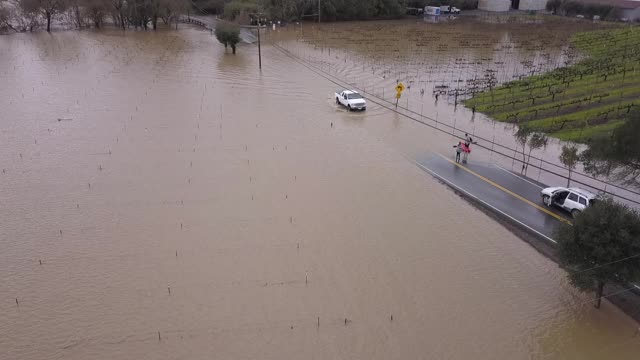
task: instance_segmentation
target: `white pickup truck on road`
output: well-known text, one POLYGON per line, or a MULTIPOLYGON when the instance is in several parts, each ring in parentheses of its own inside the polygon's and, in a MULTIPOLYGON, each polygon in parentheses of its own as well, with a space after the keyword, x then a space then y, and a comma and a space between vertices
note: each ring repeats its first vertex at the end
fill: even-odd
POLYGON ((336 104, 345 106, 349 111, 358 110, 366 110, 366 102, 362 96, 357 92, 353 90, 344 90, 335 93, 336 104))

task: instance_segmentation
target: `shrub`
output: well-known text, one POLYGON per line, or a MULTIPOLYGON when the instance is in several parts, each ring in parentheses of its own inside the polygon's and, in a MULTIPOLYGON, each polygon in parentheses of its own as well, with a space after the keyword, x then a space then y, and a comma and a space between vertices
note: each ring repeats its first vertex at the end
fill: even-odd
POLYGON ((225 50, 229 46, 231 46, 233 55, 236 53, 236 46, 240 39, 239 35, 240 31, 239 26, 231 24, 222 22, 218 22, 216 26, 215 33, 217 40, 225 46, 225 50))
POLYGON ((549 11, 550 11, 555 14, 556 13, 559 11, 562 5, 562 0, 548 0, 546 4, 546 10, 549 11))
POLYGON ((596 202, 577 217, 574 226, 562 222, 556 232, 558 241, 558 253, 561 265, 567 269, 571 284, 583 291, 596 291, 596 308, 600 308, 600 301, 603 295, 603 291, 605 283, 618 283, 624 286, 637 279, 640 274, 640 261, 637 257, 640 250, 640 219, 638 212, 627 206, 616 203, 609 199, 596 202))

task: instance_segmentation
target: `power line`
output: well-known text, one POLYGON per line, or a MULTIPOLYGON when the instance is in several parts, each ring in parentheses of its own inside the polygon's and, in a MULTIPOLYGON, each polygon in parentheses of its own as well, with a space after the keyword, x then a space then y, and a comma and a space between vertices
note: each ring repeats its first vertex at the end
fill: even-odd
MULTIPOLYGON (((334 77, 329 74, 327 74, 308 64, 277 44, 273 43, 273 46, 287 56, 293 59, 313 72, 331 82, 339 86, 344 86, 339 82, 330 78, 330 77, 334 77)), ((419 120, 397 111, 390 107, 373 100, 369 97, 365 97, 370 101, 379 105, 393 112, 397 113, 420 123, 445 133, 450 134, 443 130, 438 128, 419 120)), ((605 266, 615 263, 628 260, 633 258, 640 257, 640 253, 628 257, 617 260, 607 263, 595 265, 595 266, 591 268, 578 271, 578 273, 588 271, 605 266)), ((637 288, 640 289, 638 286, 634 285, 631 289, 637 288)), ((480 146, 486 149, 486 147, 480 146)), ((461 139, 463 137, 458 137, 461 139)))
POLYGON ((633 255, 617 260, 597 265, 590 268, 577 271, 573 271, 569 269, 571 271, 575 274, 581 273, 594 270, 595 269, 610 265, 616 263, 624 261, 638 257, 640 257, 640 253, 633 255))
MULTIPOLYGON (((463 137, 450 132, 409 115, 382 103, 387 101, 382 98, 379 102, 372 98, 380 99, 375 95, 370 93, 364 96, 369 101, 414 121, 423 125, 430 127, 446 134, 451 135, 459 139, 463 139, 463 137)), ((318 68, 305 62, 285 49, 274 43, 274 46, 299 62, 306 67, 335 84, 340 86, 344 86, 344 84, 332 79, 334 76, 329 74, 318 68)), ((631 199, 627 197, 604 190, 576 179, 572 179, 573 182, 606 194, 608 194, 627 201, 631 203, 640 205, 640 201, 631 199)), ((522 160, 512 156, 480 144, 475 144, 476 146, 493 152, 507 158, 515 161, 522 162, 522 160)), ((548 169, 543 168, 534 164, 527 165, 539 169, 548 173, 562 178, 566 178, 564 175, 548 169)), ((604 182, 595 178, 584 175, 584 176, 613 187, 621 189, 640 196, 640 193, 635 192, 621 187, 617 185, 604 182)), ((512 151, 516 150, 480 137, 477 138, 512 151)), ((563 168, 556 164, 550 163, 544 160, 533 157, 533 158, 560 168, 563 168)), ((427 116, 419 115, 422 117, 438 123, 436 120, 427 116)), ((418 113, 401 107, 402 110, 418 115, 418 113)), ((449 128, 453 128, 451 125, 440 123, 449 128)), ((358 89, 358 87, 347 83, 348 85, 358 89)), ((578 172, 572 172, 575 174, 582 174, 578 172)), ((456 129, 462 132, 464 130, 456 129)))
MULTIPOLYGON (((625 191, 626 192, 635 195, 640 196, 640 192, 637 192, 616 184, 601 180, 593 176, 577 171, 571 171, 575 175, 579 175, 592 180, 598 183, 605 185, 605 189, 602 189, 592 185, 587 184, 575 179, 571 179, 575 182, 601 192, 615 196, 633 203, 640 204, 637 200, 632 200, 610 192, 605 190, 608 186, 625 191)), ((567 170, 562 166, 535 156, 530 156, 529 159, 534 161, 538 161, 542 164, 545 164, 563 170, 567 170)), ((518 150, 499 143, 495 143, 488 139, 478 136, 474 136, 478 139, 509 151, 517 152, 518 150)), ((540 166, 529 163, 528 166, 539 169, 562 178, 566 178, 567 177, 551 170, 544 169, 540 166)), ((429 117, 407 108, 401 107, 404 110, 410 113, 432 121, 433 122, 438 123, 436 119, 429 117)), ((518 162, 523 162, 523 160, 502 153, 494 150, 493 151, 501 155, 506 156, 518 162)), ((455 131, 457 128, 445 123, 440 123, 442 125, 455 131)), ((319 69, 317 70, 326 74, 325 70, 319 69)), ((382 98, 381 101, 389 103, 386 99, 382 98)), ((404 114, 402 114, 414 120, 417 120, 404 114)), ((309 65, 311 66, 317 69, 314 65, 309 65)), ((373 97, 377 97, 374 93, 373 97)), ((462 132, 464 130, 457 129, 462 132)))

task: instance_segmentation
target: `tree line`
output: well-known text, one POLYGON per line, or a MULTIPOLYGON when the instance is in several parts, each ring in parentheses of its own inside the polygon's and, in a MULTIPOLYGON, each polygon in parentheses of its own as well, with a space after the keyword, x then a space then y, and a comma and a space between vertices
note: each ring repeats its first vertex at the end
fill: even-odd
MULTIPOLYGON (((568 272, 568 278, 571 284, 581 291, 595 293, 595 307, 599 308, 603 297, 634 290, 636 284, 640 284, 640 215, 636 209, 614 201, 605 195, 596 200, 576 218, 574 223, 561 222, 555 230, 555 237, 558 241, 557 256, 561 266, 568 272), (614 289, 611 294, 605 295, 606 284, 616 284, 624 290, 614 289)), ((578 164, 582 163, 586 172, 596 176, 603 176, 614 179, 632 187, 640 187, 640 143, 638 139, 640 132, 640 108, 636 108, 628 114, 624 124, 609 133, 602 134, 590 140, 586 149, 581 152, 575 144, 563 145, 559 161, 570 171, 566 187, 570 186, 571 176, 578 164)), ((525 174, 529 163, 525 149, 529 147, 529 160, 532 150, 547 146, 548 140, 546 135, 525 125, 520 127, 514 135, 522 149, 523 165, 521 173, 525 174)))
MULTIPOLYGON (((317 19, 319 10, 322 21, 359 20, 378 18, 395 18, 403 16, 406 10, 407 4, 406 0, 233 0, 223 2, 223 13, 226 18, 234 20, 247 14, 259 14, 272 20, 289 21, 296 21, 317 19)), ((213 0, 213 4, 221 5, 219 1, 213 0)), ((221 9, 217 8, 214 10, 219 13, 221 9)))
POLYGON ((318 7, 320 8, 322 19, 326 21, 400 17, 406 13, 406 8, 423 8, 428 5, 432 6, 451 5, 464 10, 477 8, 479 0, 193 0, 196 8, 201 9, 211 14, 226 14, 225 16, 233 19, 245 13, 259 13, 273 20, 294 21, 317 19, 318 7))
MULTIPOLYGON (((559 260, 568 273, 571 284, 583 291, 594 291, 596 296, 595 306, 599 308, 605 285, 609 283, 616 283, 628 289, 633 289, 633 282, 640 283, 640 216, 638 211, 625 205, 614 202, 610 199, 604 199, 587 208, 576 220, 573 226, 563 223, 556 230, 559 260)), ((568 187, 570 185, 571 173, 579 163, 583 163, 585 171, 592 174, 612 177, 630 186, 640 187, 640 143, 636 140, 640 132, 640 109, 636 108, 629 115, 624 124, 607 134, 601 135, 591 140, 587 149, 581 152, 575 145, 564 145, 560 157, 561 161, 569 171, 568 187)))
POLYGON ((50 33, 52 23, 56 21, 70 23, 77 28, 90 27, 101 28, 105 22, 109 21, 124 30, 131 27, 147 29, 151 27, 156 30, 159 20, 168 25, 177 20, 177 16, 188 11, 191 5, 190 0, 12 0, 4 1, 0 0, 0 29, 5 28, 18 32, 33 31, 39 28, 42 24, 46 24, 46 30, 50 33))
POLYGON ((319 15, 323 21, 361 20, 379 18, 397 18, 405 15, 407 7, 416 7, 450 5, 463 9, 477 8, 478 0, 0 0, 0 4, 4 2, 10 5, 4 6, 0 5, 0 29, 7 28, 17 31, 32 31, 45 24, 48 32, 51 28, 52 21, 63 19, 79 28, 91 26, 98 28, 108 21, 124 29, 129 27, 156 28, 159 20, 166 24, 172 23, 178 14, 193 10, 209 14, 223 15, 226 19, 242 23, 249 23, 251 18, 258 16, 272 20, 288 21, 317 20, 319 15))
POLYGON ((581 15, 587 18, 593 18, 596 16, 601 19, 612 20, 619 20, 621 12, 620 9, 608 4, 594 4, 588 3, 588 4, 575 0, 548 0, 546 4, 546 10, 559 15, 572 16, 581 15))
POLYGON ((615 290, 611 295, 636 289, 634 283, 640 282, 640 217, 638 211, 627 206, 608 199, 602 199, 589 207, 577 217, 574 224, 561 223, 556 230, 556 237, 558 241, 558 256, 561 266, 567 270, 570 283, 582 291, 595 293, 595 307, 599 309, 604 293, 605 285, 613 283, 619 285, 624 290, 615 290))
POLYGON ((448 5, 456 7, 462 10, 467 10, 476 9, 478 6, 478 0, 410 0, 406 2, 408 7, 419 8, 423 8, 426 6, 444 6, 448 5))
POLYGON ((632 188, 640 188, 640 142, 638 138, 640 134, 640 108, 636 108, 627 115, 623 124, 610 132, 599 135, 589 140, 588 147, 581 153, 576 145, 563 145, 560 161, 569 171, 568 186, 571 179, 571 174, 578 164, 582 163, 585 171, 590 174, 612 179, 632 188))

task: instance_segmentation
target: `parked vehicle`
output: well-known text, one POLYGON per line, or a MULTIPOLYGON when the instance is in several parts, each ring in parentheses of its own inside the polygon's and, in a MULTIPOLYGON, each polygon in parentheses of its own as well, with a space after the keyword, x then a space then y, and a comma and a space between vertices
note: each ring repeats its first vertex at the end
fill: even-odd
POLYGON ((440 12, 443 14, 460 14, 461 10, 453 6, 449 5, 442 5, 444 6, 440 6, 440 12))
POLYGON ((571 213, 574 218, 576 217, 589 206, 596 202, 599 199, 597 195, 585 190, 577 188, 549 187, 541 190, 541 194, 542 200, 544 204, 550 207, 553 206, 557 206, 571 213))
POLYGON ((437 16, 441 14, 441 12, 440 7, 430 6, 426 6, 424 12, 426 15, 437 16))
POLYGON ((366 110, 366 102, 364 98, 357 92, 353 90, 344 90, 335 93, 336 104, 345 106, 349 111, 358 110, 366 110))
POLYGON ((424 9, 422 8, 415 8, 407 7, 406 10, 406 14, 409 15, 420 16, 424 14, 424 9))

